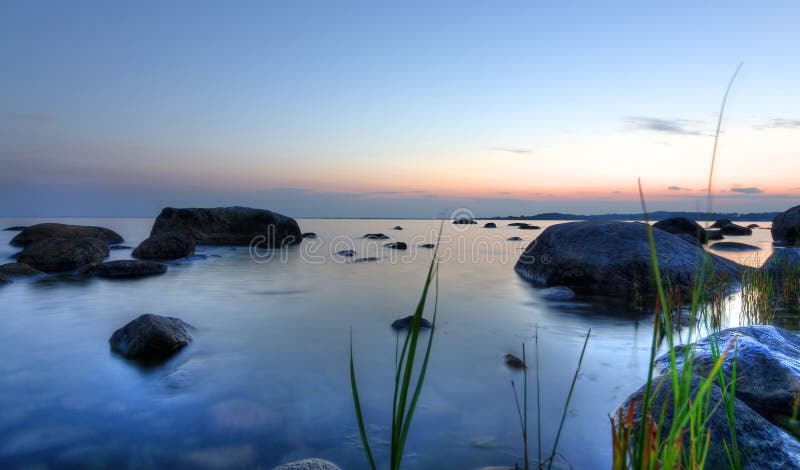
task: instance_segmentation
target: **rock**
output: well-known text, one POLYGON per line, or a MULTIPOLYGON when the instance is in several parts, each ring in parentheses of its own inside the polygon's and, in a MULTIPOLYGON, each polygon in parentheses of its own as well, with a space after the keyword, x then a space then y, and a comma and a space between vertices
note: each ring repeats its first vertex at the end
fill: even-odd
POLYGON ((517 236, 514 236, 509 238, 508 237, 507 241, 520 241, 524 240, 522 238, 517 236))
MULTIPOLYGON (((637 292, 644 294, 654 293, 655 285, 651 282, 652 272, 646 224, 633 222, 587 221, 557 224, 549 227, 527 247, 515 266, 516 273, 539 287, 566 286, 578 292, 631 295, 637 292)), ((652 230, 664 283, 687 292, 691 287, 698 263, 703 255, 708 257, 709 265, 716 277, 723 281, 732 280, 737 276, 739 267, 736 263, 706 252, 662 230, 652 230)))
POLYGON ((683 217, 674 217, 670 218, 664 219, 654 224, 653 227, 676 235, 681 234, 688 234, 695 238, 702 244, 706 243, 708 239, 706 232, 703 227, 693 220, 683 217))
POLYGON ((781 285, 788 275, 791 282, 796 282, 800 276, 800 251, 794 248, 787 247, 785 248, 777 248, 769 258, 764 263, 760 269, 770 275, 769 277, 781 285))
POLYGON ((520 222, 516 222, 508 224, 508 226, 515 226, 519 227, 520 226, 529 225, 528 223, 520 222))
POLYGON ((35 276, 43 274, 43 272, 33 268, 27 264, 21 263, 9 263, 0 265, 0 274, 8 276, 23 277, 31 276, 35 276))
POLYGON ((718 228, 720 229, 728 225, 730 225, 734 223, 729 219, 719 219, 712 224, 710 228, 718 228))
POLYGON ((338 466, 326 460, 313 458, 288 463, 277 466, 272 470, 340 470, 338 466))
POLYGON ((403 227, 398 225, 394 227, 393 226, 393 230, 403 230, 403 227))
POLYGON ((300 243, 301 233, 297 222, 292 218, 266 210, 235 206, 237 207, 204 208, 164 208, 155 221, 150 236, 177 232, 188 233, 198 245, 248 246, 261 240, 263 247, 279 247, 300 243))
POLYGON ((545 300, 562 301, 570 300, 574 299, 576 295, 574 291, 568 287, 562 286, 557 286, 539 290, 538 293, 539 297, 545 300))
POLYGON ((465 218, 458 218, 460 219, 456 219, 451 223, 460 225, 467 224, 477 224, 477 222, 471 219, 465 218))
POLYGON ((404 242, 391 242, 393 243, 389 243, 382 245, 387 248, 401 250, 405 250, 408 248, 406 243, 404 242))
POLYGON ((800 205, 789 209, 775 217, 772 222, 771 233, 774 241, 790 245, 796 245, 800 240, 800 205))
POLYGON ((133 247, 122 245, 113 245, 109 246, 110 251, 111 250, 127 250, 132 248, 133 247))
POLYGON ((13 282, 4 274, 0 273, 0 285, 7 284, 13 282))
POLYGON ((752 228, 750 229, 757 228, 761 228, 758 224, 752 223, 754 224, 750 224, 746 227, 748 228, 752 228))
POLYGON ((724 239, 721 229, 706 229, 705 231, 707 240, 720 240, 724 239))
POLYGON ((28 227, 26 226, 11 226, 13 227, 8 227, 2 230, 5 231, 21 231, 26 229, 28 227))
POLYGON ((514 369, 526 369, 527 367, 524 361, 518 357, 512 354, 504 354, 504 361, 507 366, 514 369))
POLYGON ((731 224, 725 226, 721 228, 722 235, 731 236, 746 236, 752 234, 752 229, 735 224, 731 223, 731 224))
POLYGON ((341 250, 343 251, 339 251, 335 254, 346 257, 351 257, 356 256, 356 252, 353 250, 341 250))
POLYGON ((484 228, 495 228, 497 227, 495 223, 491 222, 489 222, 484 224, 484 228))
POLYGON ((150 261, 128 260, 118 260, 114 261, 105 262, 96 267, 94 273, 97 277, 113 279, 122 279, 142 277, 162 274, 167 271, 167 264, 150 261))
POLYGON ((379 258, 375 257, 363 257, 365 258, 360 258, 353 260, 353 263, 361 263, 374 262, 379 260, 379 258))
POLYGON ((432 249, 435 248, 435 244, 431 243, 428 243, 424 244, 418 245, 422 248, 432 249))
POLYGON ((728 251, 758 251, 762 248, 755 246, 751 245, 737 242, 718 242, 711 245, 710 248, 715 250, 728 251))
POLYGON ((62 272, 73 271, 83 266, 95 263, 100 263, 109 253, 109 247, 106 241, 94 238, 74 239, 43 239, 26 245, 18 258, 18 262, 23 263, 44 272, 62 272))
POLYGON ((317 234, 313 232, 307 232, 301 234, 301 239, 315 239, 317 238, 317 234))
POLYGON ((78 239, 94 238, 104 241, 108 244, 118 244, 124 241, 120 235, 113 231, 102 227, 71 225, 56 223, 44 223, 31 226, 25 229, 14 237, 10 243, 14 246, 23 247, 42 240, 49 239, 80 240, 78 239))
MULTIPOLYGON (((407 329, 411 328, 411 323, 414 317, 413 315, 399 319, 395 320, 391 325, 392 328, 396 330, 407 329)), ((432 327, 432 324, 426 318, 421 318, 420 327, 422 329, 428 329, 432 327)))
MULTIPOLYGON (((766 420, 740 400, 734 399, 735 429, 736 437, 744 469, 763 469, 796 468, 800 467, 800 443, 778 427, 766 420)), ((728 419, 723 406, 712 406, 712 412, 708 419, 707 428, 712 435, 704 468, 729 468, 723 441, 728 443, 730 434, 728 419)), ((671 377, 665 377, 655 392, 649 411, 658 418, 665 409, 664 418, 661 427, 662 436, 666 435, 671 426, 674 415, 672 392, 673 387, 671 377)), ((626 400, 612 416, 617 423, 621 415, 625 417, 633 401, 634 405, 633 421, 634 435, 636 434, 643 415, 642 404, 644 400, 645 387, 643 386, 626 400)), ((709 400, 710 404, 719 404, 722 399, 722 393, 718 386, 712 384, 709 400)), ((694 376, 690 387, 692 395, 696 394, 700 384, 700 379, 694 376)), ((683 449, 689 449, 691 437, 689 431, 683 434, 683 449)), ((654 383, 660 383, 658 378, 654 383)))
POLYGON ((160 316, 152 314, 143 314, 114 332, 109 341, 113 351, 127 358, 136 359, 164 359, 172 355, 192 341, 189 331, 192 326, 177 318, 160 316))
POLYGON ((152 235, 139 244, 133 251, 131 255, 133 258, 152 260, 162 260, 177 259, 192 255, 195 251, 195 241, 190 234, 176 232, 152 235))
POLYGON ((542 228, 540 226, 525 224, 523 224, 518 227, 521 230, 538 230, 542 228))
POLYGON ((371 239, 382 240, 389 239, 390 237, 382 233, 369 233, 371 234, 367 234, 362 238, 367 239, 371 239))

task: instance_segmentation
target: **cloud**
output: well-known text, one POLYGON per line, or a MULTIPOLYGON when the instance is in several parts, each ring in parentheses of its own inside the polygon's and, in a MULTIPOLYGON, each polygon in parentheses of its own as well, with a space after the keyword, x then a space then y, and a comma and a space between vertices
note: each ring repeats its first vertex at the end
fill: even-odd
POLYGON ((685 191, 690 189, 682 187, 671 185, 673 186, 669 186, 666 188, 670 191, 685 191))
POLYGON ((625 117, 625 121, 632 125, 639 130, 646 130, 679 135, 708 135, 706 133, 697 128, 704 124, 702 121, 682 119, 667 119, 639 116, 625 117))
POLYGON ((764 123, 759 124, 752 126, 756 129, 774 129, 778 128, 783 129, 791 129, 800 128, 800 120, 796 119, 773 118, 764 123))
POLYGON ((407 191, 378 191, 363 193, 364 196, 383 195, 392 195, 415 194, 424 194, 426 191, 418 190, 411 190, 407 191))
POLYGON ((516 154, 521 155, 525 155, 534 153, 534 150, 526 148, 517 148, 497 147, 493 147, 492 150, 516 154))
POLYGON ((756 187, 734 187, 730 189, 730 191, 745 194, 759 194, 765 192, 761 189, 756 187))

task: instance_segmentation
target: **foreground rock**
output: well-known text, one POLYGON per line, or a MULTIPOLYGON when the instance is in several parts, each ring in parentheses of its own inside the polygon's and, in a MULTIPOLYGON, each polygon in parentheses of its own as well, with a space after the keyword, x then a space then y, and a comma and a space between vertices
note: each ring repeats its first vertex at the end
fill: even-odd
POLYGON ((236 207, 204 208, 164 208, 155 221, 151 231, 151 236, 167 233, 188 233, 198 245, 207 245, 247 246, 260 240, 264 247, 278 247, 300 243, 301 233, 297 222, 292 218, 266 210, 236 206, 236 207))
POLYGON ((557 286, 539 290, 538 293, 541 298, 545 300, 558 301, 565 301, 574 299, 576 295, 574 291, 568 287, 562 286, 557 286))
MULTIPOLYGON (((717 335, 716 341, 721 351, 725 350, 735 341, 735 355, 733 350, 726 358, 722 368, 726 378, 730 381, 735 357, 737 378, 736 387, 736 397, 765 418, 774 422, 780 415, 791 416, 796 395, 800 390, 800 337, 786 330, 772 326, 759 325, 733 328, 720 331, 717 335)), ((713 341, 710 336, 696 343, 695 351, 696 357, 693 370, 701 376, 706 376, 713 366, 714 362, 711 347, 713 341)), ((669 373, 669 355, 667 354, 656 359, 656 369, 658 373, 669 373)), ((686 346, 677 346, 675 350, 678 360, 678 366, 682 367, 686 346)))
POLYGON ((402 250, 406 250, 408 248, 406 243, 404 242, 394 242, 390 243, 384 244, 384 247, 392 249, 402 250))
POLYGON ((730 251, 758 251, 762 248, 755 246, 751 245, 737 242, 719 242, 711 245, 710 248, 715 250, 730 251))
POLYGON ((19 255, 17 259, 19 263, 24 263, 38 270, 46 272, 65 272, 72 271, 87 265, 100 263, 109 253, 109 247, 106 241, 94 238, 76 239, 44 239, 28 244, 19 255))
MULTIPOLYGON (((650 250, 646 225, 634 222, 587 221, 558 224, 549 227, 533 242, 527 247, 515 266, 515 271, 525 279, 540 287, 566 286, 578 292, 631 295, 635 293, 647 294, 655 292, 655 285, 651 280, 650 250)), ((738 273, 738 264, 709 253, 662 230, 653 230, 659 263, 664 281, 676 289, 688 291, 692 284, 698 262, 705 256, 715 277, 722 281, 733 280, 738 273)))
POLYGON ((10 263, 6 264, 0 265, 0 274, 5 275, 11 277, 24 277, 35 276, 43 274, 43 272, 33 268, 27 264, 21 263, 10 263))
POLYGON ((791 245, 797 245, 800 240, 800 204, 780 214, 773 219, 771 230, 772 237, 775 242, 791 245))
POLYGON ((192 341, 192 337, 189 333, 191 326, 178 318, 161 316, 152 314, 143 314, 114 332, 109 341, 113 351, 127 358, 136 359, 164 359, 172 355, 192 341))
POLYGON ((90 226, 71 225, 55 223, 44 223, 31 226, 26 228, 11 240, 11 245, 20 247, 24 247, 36 242, 48 239, 55 239, 76 240, 88 238, 93 238, 105 241, 108 244, 115 244, 124 242, 122 237, 112 230, 100 227, 90 226))
MULTIPOLYGON (((413 319, 414 315, 395 320, 391 325, 392 328, 396 330, 409 329, 413 319)), ((424 318, 421 318, 420 327, 422 329, 428 329, 432 327, 431 322, 424 318)))
MULTIPOLYGON (((765 469, 796 468, 800 467, 800 444, 796 439, 765 419, 740 400, 734 399, 734 409, 736 438, 742 459, 743 469, 765 469)), ((707 425, 711 438, 705 468, 716 469, 729 467, 724 442, 729 441, 729 425, 724 406, 713 407, 707 425)), ((674 416, 671 379, 667 377, 661 383, 656 392, 649 411, 655 416, 660 416, 662 410, 666 410, 661 428, 662 435, 666 434, 671 427, 674 416)), ((643 414, 642 405, 644 398, 644 386, 626 400, 613 415, 615 421, 626 414, 632 401, 634 402, 633 426, 635 432, 641 422, 643 414)), ((722 391, 714 384, 710 392, 709 402, 713 404, 721 403, 722 391)), ((701 380, 695 376, 691 385, 691 393, 696 395, 701 380)), ((691 439, 690 432, 683 434, 683 449, 689 448, 691 439)))
POLYGON ((149 260, 163 260, 178 259, 192 255, 195 251, 195 240, 189 235, 185 233, 175 232, 170 233, 164 233, 151 236, 138 245, 133 251, 131 256, 135 258, 149 260))
POLYGON ((97 277, 112 279, 121 279, 136 278, 164 274, 167 270, 167 264, 150 261, 126 260, 118 260, 114 261, 104 262, 95 268, 94 273, 97 277))
POLYGON ((697 242, 703 244, 707 242, 708 238, 705 229, 693 220, 683 217, 675 217, 661 220, 653 225, 653 227, 676 235, 681 234, 686 234, 695 238, 697 242))
POLYGON ((319 459, 313 458, 315 459, 306 459, 285 464, 280 465, 272 470, 340 470, 338 466, 326 460, 319 459))

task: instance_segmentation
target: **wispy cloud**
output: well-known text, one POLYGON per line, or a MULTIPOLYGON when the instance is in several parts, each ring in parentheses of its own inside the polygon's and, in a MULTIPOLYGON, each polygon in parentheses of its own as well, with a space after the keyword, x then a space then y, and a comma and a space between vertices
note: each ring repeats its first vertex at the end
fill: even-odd
POLYGON ((756 129, 791 129, 800 128, 800 119, 772 118, 765 122, 757 124, 753 126, 756 129))
POLYGON ((761 189, 756 187, 734 187, 729 190, 733 192, 744 194, 759 194, 765 192, 761 189))
POLYGON ((636 129, 654 131, 664 133, 682 135, 709 135, 701 129, 705 122, 695 120, 681 119, 668 119, 639 116, 630 116, 623 119, 630 124, 636 129))
POLYGON ((492 150, 516 154, 521 155, 526 155, 534 153, 534 149, 524 148, 520 148, 498 147, 493 147, 492 150))

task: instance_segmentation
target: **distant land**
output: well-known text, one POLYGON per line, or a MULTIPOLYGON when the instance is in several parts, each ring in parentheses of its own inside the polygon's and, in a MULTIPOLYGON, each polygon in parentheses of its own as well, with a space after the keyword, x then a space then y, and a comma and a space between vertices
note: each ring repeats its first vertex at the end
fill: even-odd
MULTIPOLYGON (((715 221, 721 219, 729 219, 733 221, 767 221, 771 222, 780 212, 738 213, 681 212, 656 211, 648 215, 649 219, 656 221, 676 217, 683 217, 698 221, 715 221)), ((644 220, 646 216, 642 213, 620 214, 578 215, 553 212, 554 213, 542 213, 534 215, 506 216, 500 216, 485 218, 483 217, 475 219, 486 220, 644 220)))

